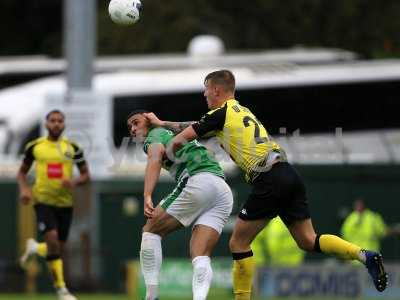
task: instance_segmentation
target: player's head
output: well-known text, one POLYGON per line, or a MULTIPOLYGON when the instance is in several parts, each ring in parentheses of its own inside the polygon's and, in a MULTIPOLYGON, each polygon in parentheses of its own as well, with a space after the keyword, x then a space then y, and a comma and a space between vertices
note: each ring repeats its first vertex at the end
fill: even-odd
POLYGON ((127 124, 129 132, 132 137, 142 138, 146 137, 150 128, 150 124, 148 120, 144 115, 145 113, 149 113, 149 111, 143 109, 139 109, 134 111, 133 111, 128 115, 127 120, 127 124))
POLYGON ((363 198, 362 197, 358 197, 354 202, 353 206, 355 211, 359 212, 360 213, 364 211, 366 207, 365 208, 365 203, 363 198))
POLYGON ((65 128, 65 117, 64 113, 59 110, 52 110, 46 114, 45 126, 48 131, 49 136, 51 139, 56 140, 60 137, 63 132, 65 128))
POLYGON ((234 98, 235 88, 235 78, 232 72, 228 70, 219 70, 210 73, 205 77, 204 82, 205 89, 204 94, 206 98, 209 109, 214 109, 219 107, 227 100, 234 98))

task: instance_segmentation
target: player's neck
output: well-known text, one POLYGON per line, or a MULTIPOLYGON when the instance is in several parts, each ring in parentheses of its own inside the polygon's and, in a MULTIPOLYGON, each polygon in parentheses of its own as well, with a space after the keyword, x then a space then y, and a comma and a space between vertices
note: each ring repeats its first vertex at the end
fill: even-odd
POLYGON ((58 142, 56 141, 60 140, 61 136, 56 137, 49 135, 48 134, 47 139, 52 142, 58 142))
POLYGON ((220 98, 222 99, 218 101, 216 105, 216 109, 217 108, 224 106, 227 101, 234 99, 234 96, 227 96, 229 97, 220 98))

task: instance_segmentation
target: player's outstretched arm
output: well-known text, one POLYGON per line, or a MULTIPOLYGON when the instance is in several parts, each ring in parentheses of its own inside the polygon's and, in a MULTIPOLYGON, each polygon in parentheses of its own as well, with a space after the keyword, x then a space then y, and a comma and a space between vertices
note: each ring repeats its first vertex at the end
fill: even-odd
POLYGON ((166 128, 172 131, 176 134, 178 134, 191 125, 197 121, 174 122, 168 121, 163 121, 158 118, 154 113, 145 113, 144 115, 149 121, 153 126, 162 127, 166 128))
POLYGON ((156 185, 158 181, 162 165, 162 159, 165 153, 165 147, 161 144, 151 144, 148 148, 147 153, 148 157, 145 171, 144 194, 144 215, 148 218, 152 218, 153 210, 154 212, 154 207, 152 199, 152 194, 156 185))
POLYGON ((168 146, 166 151, 168 158, 172 158, 177 151, 187 143, 197 138, 198 137, 192 126, 190 126, 177 135, 173 138, 168 146))

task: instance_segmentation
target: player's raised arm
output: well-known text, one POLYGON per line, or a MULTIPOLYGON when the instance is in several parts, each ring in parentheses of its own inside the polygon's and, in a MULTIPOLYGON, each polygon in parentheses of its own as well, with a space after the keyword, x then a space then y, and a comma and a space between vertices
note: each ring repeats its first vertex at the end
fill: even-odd
POLYGON ((180 133, 174 137, 170 144, 167 148, 167 154, 169 158, 173 157, 173 154, 181 148, 184 144, 193 140, 199 137, 203 138, 212 136, 216 130, 222 130, 224 125, 226 112, 226 106, 212 111, 203 116, 200 121, 194 122, 180 133))
POLYGON ((148 157, 145 171, 144 194, 144 215, 148 218, 152 218, 153 210, 154 212, 154 207, 152 199, 152 194, 154 190, 155 186, 158 181, 162 165, 162 158, 165 152, 165 147, 161 144, 151 144, 148 148, 147 153, 148 157))
POLYGON ((176 134, 178 134, 191 125, 195 123, 195 121, 175 122, 167 121, 163 121, 158 118, 154 113, 144 113, 145 116, 153 126, 166 128, 172 131, 176 134))
POLYGON ((169 159, 173 160, 175 153, 187 143, 197 138, 198 137, 192 126, 190 126, 174 137, 168 146, 166 150, 166 153, 169 159))

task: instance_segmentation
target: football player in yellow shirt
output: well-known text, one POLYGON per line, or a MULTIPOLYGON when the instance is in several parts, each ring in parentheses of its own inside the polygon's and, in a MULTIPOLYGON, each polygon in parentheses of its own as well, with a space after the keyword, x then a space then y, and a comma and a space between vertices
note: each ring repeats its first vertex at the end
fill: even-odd
POLYGON ((73 207, 72 189, 76 186, 86 183, 90 180, 88 166, 84 158, 82 148, 61 135, 65 128, 65 116, 60 110, 52 110, 47 114, 45 125, 48 132, 47 136, 33 140, 26 145, 22 164, 17 175, 21 202, 26 205, 33 201, 36 216, 38 232, 44 237, 44 243, 39 243, 33 239, 28 239, 25 252, 21 258, 21 265, 25 264, 31 255, 36 254, 46 259, 53 279, 53 283, 60 300, 76 300, 76 297, 69 292, 64 281, 62 254, 63 248, 67 239, 72 219, 73 207), (28 183, 27 174, 35 162, 35 181, 32 188, 28 183), (80 173, 78 177, 73 178, 73 168, 75 164, 78 168, 80 173))
POLYGON ((172 159, 175 153, 186 143, 197 138, 216 136, 220 144, 242 170, 246 181, 252 186, 252 190, 241 210, 237 219, 229 244, 233 259, 233 287, 236 300, 249 300, 251 296, 251 290, 254 272, 254 259, 250 245, 259 232, 265 227, 272 218, 279 216, 285 224, 299 247, 304 250, 336 255, 349 260, 359 260, 365 264, 377 290, 382 292, 387 286, 387 275, 384 269, 382 255, 376 252, 365 250, 334 235, 326 234, 316 234, 310 216, 304 183, 299 174, 287 160, 285 152, 269 135, 263 125, 249 109, 241 105, 235 98, 235 79, 233 73, 228 70, 219 70, 206 75, 204 82, 205 88, 204 95, 210 110, 199 122, 175 122, 161 121, 153 114, 145 115, 153 125, 166 127, 181 133, 174 137, 167 149, 168 158, 172 159))

